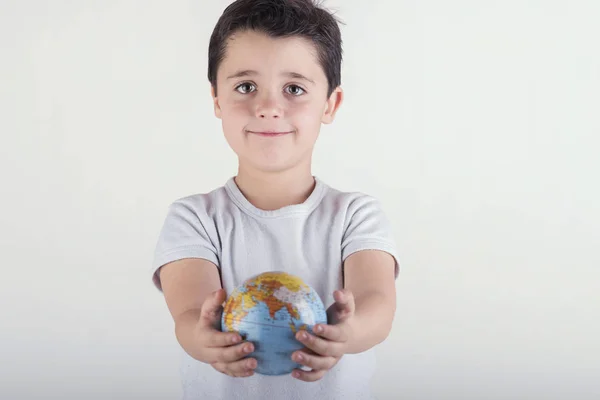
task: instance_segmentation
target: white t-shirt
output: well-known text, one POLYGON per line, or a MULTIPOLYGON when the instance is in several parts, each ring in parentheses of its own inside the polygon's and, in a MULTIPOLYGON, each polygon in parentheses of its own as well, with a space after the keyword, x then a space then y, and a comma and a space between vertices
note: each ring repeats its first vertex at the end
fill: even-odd
MULTIPOLYGON (((319 294, 326 308, 333 304, 333 291, 343 287, 343 262, 349 255, 362 250, 381 250, 389 253, 397 260, 396 248, 388 221, 376 199, 360 193, 348 193, 337 191, 315 177, 315 189, 304 203, 270 211, 258 209, 246 199, 232 178, 223 186, 209 193, 192 195, 175 201, 170 207, 158 240, 152 271, 153 282, 160 291, 161 287, 157 272, 160 267, 170 262, 186 258, 201 258, 212 262, 219 268, 222 284, 228 294, 246 279, 265 271, 284 271, 299 276, 319 294)), ((251 377, 233 378, 216 371, 210 366, 194 359, 182 350, 181 370, 184 400, 211 399, 238 399, 251 400, 282 399, 291 400, 322 399, 372 399, 370 381, 375 369, 373 349, 362 353, 345 355, 320 381, 310 383, 297 380, 289 375, 275 376, 255 375, 251 377)))

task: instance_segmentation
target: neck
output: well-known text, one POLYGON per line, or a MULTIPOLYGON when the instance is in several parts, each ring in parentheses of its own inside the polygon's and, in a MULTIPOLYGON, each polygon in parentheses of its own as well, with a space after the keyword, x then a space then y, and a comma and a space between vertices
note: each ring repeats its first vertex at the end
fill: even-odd
POLYGON ((259 209, 267 211, 276 210, 288 206, 303 203, 310 196, 316 184, 309 165, 299 166, 285 171, 273 172, 269 172, 259 171, 239 165, 238 173, 234 180, 240 190, 249 202, 259 209))

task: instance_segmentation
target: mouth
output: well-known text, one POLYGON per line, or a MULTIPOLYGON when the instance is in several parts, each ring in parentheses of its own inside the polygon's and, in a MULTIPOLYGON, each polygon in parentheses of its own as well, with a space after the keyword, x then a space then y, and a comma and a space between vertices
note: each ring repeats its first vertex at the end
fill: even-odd
POLYGON ((264 137, 273 137, 282 136, 293 133, 293 131, 256 131, 246 130, 246 132, 252 134, 264 137))

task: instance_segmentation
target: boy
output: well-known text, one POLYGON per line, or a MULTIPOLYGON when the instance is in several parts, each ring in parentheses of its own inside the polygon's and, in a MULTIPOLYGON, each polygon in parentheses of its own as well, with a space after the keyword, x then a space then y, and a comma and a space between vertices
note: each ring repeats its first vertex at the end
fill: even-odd
POLYGON ((395 309, 395 278, 398 272, 395 249, 386 218, 374 198, 357 193, 344 193, 335 190, 311 174, 312 151, 322 123, 331 123, 342 102, 340 67, 342 56, 340 31, 335 18, 327 11, 307 0, 237 0, 226 9, 216 25, 210 41, 208 74, 216 117, 221 119, 225 137, 239 159, 238 174, 216 190, 179 199, 171 205, 158 241, 153 268, 153 282, 162 291, 175 324, 176 337, 183 350, 184 362, 182 367, 184 399, 370 399, 369 382, 374 370, 373 348, 389 335, 395 309), (295 336, 305 348, 292 354, 292 358, 304 367, 284 376, 266 376, 254 373, 253 343, 245 342, 238 334, 220 331, 220 313, 227 294, 249 277, 269 270, 282 270, 299 276, 317 291, 328 308, 329 324, 315 326, 313 332, 295 336))

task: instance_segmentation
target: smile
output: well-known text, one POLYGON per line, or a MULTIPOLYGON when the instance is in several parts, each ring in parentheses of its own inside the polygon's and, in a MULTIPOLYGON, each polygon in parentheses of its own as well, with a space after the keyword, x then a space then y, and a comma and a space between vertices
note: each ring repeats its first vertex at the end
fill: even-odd
POLYGON ((275 131, 253 131, 247 130, 246 132, 260 136, 267 137, 274 137, 286 135, 294 132, 292 131, 287 131, 283 132, 275 131))

